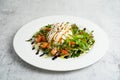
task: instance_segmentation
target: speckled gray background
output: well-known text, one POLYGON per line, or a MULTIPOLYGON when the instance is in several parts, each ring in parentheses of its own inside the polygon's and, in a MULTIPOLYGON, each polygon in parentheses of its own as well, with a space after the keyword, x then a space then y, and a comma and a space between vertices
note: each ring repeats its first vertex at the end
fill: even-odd
MULTIPOLYGON (((49 80, 47 79, 54 80, 120 80, 120 0, 0 0, 0 80, 49 80), (44 16, 48 16, 50 15, 70 15, 77 16, 88 19, 101 26, 102 29, 108 34, 110 42, 109 50, 108 50, 106 55, 99 61, 95 64, 89 67, 80 70, 69 72, 53 72, 40 69, 34 67, 26 63, 19 58, 16 54, 13 48, 12 44, 13 38, 17 30, 24 24, 34 19, 44 16)), ((104 47, 104 43, 103 41, 103 45, 104 47)))

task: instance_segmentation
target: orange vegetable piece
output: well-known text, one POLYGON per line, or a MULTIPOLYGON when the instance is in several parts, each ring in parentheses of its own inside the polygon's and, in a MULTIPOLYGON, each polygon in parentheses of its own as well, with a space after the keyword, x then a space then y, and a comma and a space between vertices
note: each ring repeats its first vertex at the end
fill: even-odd
POLYGON ((37 34, 36 43, 37 43, 41 42, 42 38, 42 36, 38 35, 37 34))
POLYGON ((71 41, 70 44, 71 45, 75 45, 76 43, 71 41))
POLYGON ((43 48, 47 48, 48 44, 47 42, 42 42, 42 44, 40 46, 43 48))
POLYGON ((46 28, 46 31, 50 31, 52 29, 50 28, 46 28))
POLYGON ((51 54, 54 55, 57 53, 57 49, 55 48, 54 47, 51 51, 51 54))
POLYGON ((46 41, 46 39, 43 35, 42 37, 42 41, 46 41))
POLYGON ((62 52, 64 55, 68 54, 68 51, 66 50, 62 50, 62 52))

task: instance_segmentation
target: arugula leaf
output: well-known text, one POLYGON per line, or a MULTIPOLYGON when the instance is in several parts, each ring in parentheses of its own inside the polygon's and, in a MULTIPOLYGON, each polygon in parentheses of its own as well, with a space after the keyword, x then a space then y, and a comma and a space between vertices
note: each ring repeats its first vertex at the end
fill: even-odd
POLYGON ((78 32, 78 26, 76 24, 72 24, 74 25, 71 25, 71 30, 73 34, 79 33, 78 32))

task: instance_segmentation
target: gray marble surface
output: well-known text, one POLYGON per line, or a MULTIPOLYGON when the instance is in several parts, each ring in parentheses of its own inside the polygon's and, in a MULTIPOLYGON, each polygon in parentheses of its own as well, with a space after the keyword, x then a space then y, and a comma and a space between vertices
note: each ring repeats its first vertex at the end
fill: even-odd
MULTIPOLYGON (((120 0, 0 0, 0 80, 49 80, 47 79, 54 80, 120 80, 120 0), (13 48, 12 44, 13 38, 17 30, 24 24, 34 19, 44 16, 48 16, 51 15, 70 15, 77 16, 88 19, 101 26, 102 29, 107 33, 109 37, 110 43, 109 49, 104 57, 95 64, 86 68, 80 70, 68 72, 53 72, 40 69, 34 67, 26 63, 19 58, 16 54, 13 48)), ((104 47, 104 43, 103 41, 103 45, 104 47)))

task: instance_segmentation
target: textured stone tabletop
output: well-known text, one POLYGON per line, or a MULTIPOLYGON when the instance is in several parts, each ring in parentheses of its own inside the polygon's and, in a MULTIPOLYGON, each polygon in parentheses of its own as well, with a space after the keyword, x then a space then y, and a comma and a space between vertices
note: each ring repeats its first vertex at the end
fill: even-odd
MULTIPOLYGON (((0 0, 0 80, 120 80, 120 0, 0 0), (75 71, 67 72, 53 72, 40 69, 34 67, 26 63, 17 56, 13 48, 12 44, 13 38, 17 30, 24 24, 34 19, 45 16, 49 16, 51 15, 70 15, 77 16, 88 19, 101 26, 102 29, 107 33, 109 37, 110 43, 109 49, 103 58, 93 65, 83 69, 75 71)), ((103 41, 103 45, 104 47, 104 43, 103 41)))

